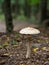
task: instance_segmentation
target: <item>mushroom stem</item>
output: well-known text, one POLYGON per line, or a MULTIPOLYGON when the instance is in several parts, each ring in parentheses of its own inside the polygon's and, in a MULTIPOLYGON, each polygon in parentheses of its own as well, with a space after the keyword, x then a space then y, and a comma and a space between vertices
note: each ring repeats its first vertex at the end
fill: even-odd
POLYGON ((26 58, 30 58, 30 54, 31 52, 30 48, 30 44, 29 41, 26 45, 27 49, 26 58))

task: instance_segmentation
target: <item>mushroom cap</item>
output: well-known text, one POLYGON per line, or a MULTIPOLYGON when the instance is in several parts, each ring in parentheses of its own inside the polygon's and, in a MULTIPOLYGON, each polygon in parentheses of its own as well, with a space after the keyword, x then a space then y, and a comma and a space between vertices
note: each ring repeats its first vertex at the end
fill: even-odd
POLYGON ((31 34, 29 35, 34 34, 39 34, 41 32, 39 30, 31 27, 26 27, 28 28, 24 28, 19 31, 20 34, 31 34))

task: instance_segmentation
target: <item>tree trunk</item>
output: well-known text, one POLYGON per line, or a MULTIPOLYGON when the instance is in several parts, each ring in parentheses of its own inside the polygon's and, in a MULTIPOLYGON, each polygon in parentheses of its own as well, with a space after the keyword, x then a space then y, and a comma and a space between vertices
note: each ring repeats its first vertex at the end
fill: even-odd
POLYGON ((20 14, 20 9, 19 0, 16 0, 15 5, 15 14, 18 15, 20 14))
POLYGON ((7 32, 12 32, 13 30, 13 25, 12 20, 11 9, 11 5, 10 0, 4 0, 4 11, 6 23, 6 28, 7 32))
POLYGON ((28 17, 30 17, 31 10, 31 6, 29 5, 27 0, 25 0, 24 12, 24 15, 28 17))
POLYGON ((47 0, 41 0, 41 21, 45 20, 47 15, 47 0))

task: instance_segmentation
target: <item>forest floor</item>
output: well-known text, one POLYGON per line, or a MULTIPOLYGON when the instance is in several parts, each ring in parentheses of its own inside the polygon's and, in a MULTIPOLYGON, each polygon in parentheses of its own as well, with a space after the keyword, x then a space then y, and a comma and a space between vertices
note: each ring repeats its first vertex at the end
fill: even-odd
MULTIPOLYGON (((31 42, 30 40, 31 44, 30 43, 31 47, 31 57, 27 59, 26 58, 26 53, 27 49, 26 51, 26 45, 27 41, 26 36, 24 36, 16 32, 12 33, 14 34, 9 35, 8 33, 6 34, 4 34, 0 33, 0 65, 49 65, 49 28, 45 28, 47 29, 43 28, 39 27, 38 29, 42 32, 38 35, 32 35, 31 38, 31 42)), ((22 25, 17 28, 21 29, 20 28, 22 25)), ((16 27, 15 26, 15 28, 16 28, 16 27)))

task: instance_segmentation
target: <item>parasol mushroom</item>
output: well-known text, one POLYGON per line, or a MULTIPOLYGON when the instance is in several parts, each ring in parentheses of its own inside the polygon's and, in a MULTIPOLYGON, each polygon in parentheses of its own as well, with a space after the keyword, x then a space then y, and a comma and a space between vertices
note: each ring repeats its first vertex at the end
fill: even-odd
POLYGON ((31 35, 38 34, 41 32, 37 29, 30 27, 26 27, 28 28, 23 28, 23 29, 19 31, 19 33, 27 36, 27 39, 28 41, 26 45, 27 49, 26 58, 30 58, 30 54, 31 52, 30 47, 30 43, 31 35))

